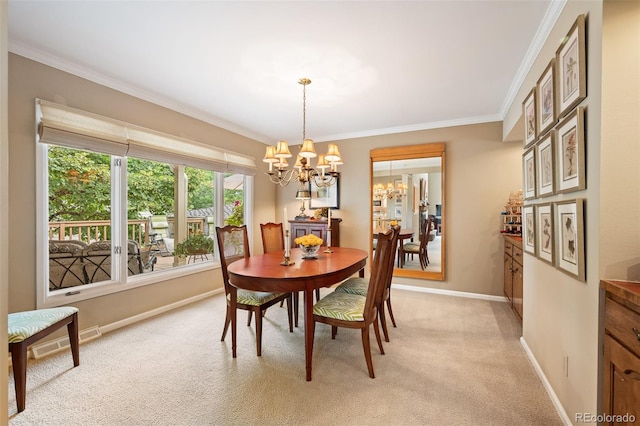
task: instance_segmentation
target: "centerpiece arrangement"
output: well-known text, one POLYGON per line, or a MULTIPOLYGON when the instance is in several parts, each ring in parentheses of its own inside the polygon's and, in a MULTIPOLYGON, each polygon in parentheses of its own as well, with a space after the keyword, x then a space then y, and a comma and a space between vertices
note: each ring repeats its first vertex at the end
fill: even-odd
POLYGON ((303 259, 310 259, 317 258, 319 249, 323 242, 323 240, 317 236, 312 234, 308 234, 297 238, 293 241, 299 246, 303 253, 303 259))

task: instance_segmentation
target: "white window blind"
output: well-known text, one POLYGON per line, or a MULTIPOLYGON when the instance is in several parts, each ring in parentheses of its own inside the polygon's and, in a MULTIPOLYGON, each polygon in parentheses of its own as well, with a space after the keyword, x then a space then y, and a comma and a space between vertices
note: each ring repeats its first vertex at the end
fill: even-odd
POLYGON ((256 170, 255 160, 251 157, 194 141, 159 132, 48 101, 36 99, 36 115, 38 130, 38 142, 48 143, 114 155, 134 157, 194 167, 221 172, 231 172, 255 176, 256 170))

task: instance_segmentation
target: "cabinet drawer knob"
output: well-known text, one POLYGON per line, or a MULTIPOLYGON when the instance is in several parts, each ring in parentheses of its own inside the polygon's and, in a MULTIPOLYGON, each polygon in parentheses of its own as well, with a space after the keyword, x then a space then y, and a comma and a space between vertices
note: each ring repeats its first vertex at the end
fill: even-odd
POLYGON ((632 330, 636 335, 637 338, 640 342, 640 331, 635 327, 633 327, 632 330))

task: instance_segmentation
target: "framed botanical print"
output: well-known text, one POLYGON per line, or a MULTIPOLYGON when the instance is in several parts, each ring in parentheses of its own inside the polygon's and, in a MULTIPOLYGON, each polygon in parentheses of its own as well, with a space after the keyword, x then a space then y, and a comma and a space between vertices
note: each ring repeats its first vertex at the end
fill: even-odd
POLYGON ((534 199, 536 196, 536 185, 535 174, 536 170, 535 165, 535 147, 532 147, 523 153, 523 173, 524 199, 534 199))
POLYGON ((543 197, 555 194, 554 193, 554 140, 555 132, 552 131, 548 133, 537 142, 535 146, 536 170, 536 193, 538 197, 543 197))
POLYGON ((317 209, 325 207, 335 209, 339 209, 339 189, 340 179, 336 178, 335 184, 325 187, 318 187, 312 178, 309 183, 309 189, 311 196, 309 207, 311 209, 317 209))
POLYGON ((536 116, 536 90, 534 87, 525 99, 523 103, 523 112, 525 133, 524 136, 524 144, 525 148, 531 145, 535 141, 537 133, 536 116))
POLYGON ((538 135, 542 135, 555 124, 557 118, 555 96, 555 59, 552 59, 545 69, 537 83, 536 87, 538 135))
POLYGON ((585 143, 584 112, 583 107, 578 107, 570 114, 557 126, 556 139, 555 143, 556 147, 557 175, 557 183, 556 192, 561 193, 582 190, 586 188, 585 157, 585 143))
POLYGON ((564 202, 556 203, 555 219, 557 256, 557 268, 583 282, 586 280, 585 255, 585 245, 583 208, 584 202, 583 198, 564 202))
POLYGON ((535 214, 536 218, 536 253, 538 258, 550 264, 554 265, 554 238, 553 215, 553 207, 551 203, 537 205, 535 214))
POLYGON ((535 242, 535 226, 534 205, 528 205, 523 207, 522 211, 523 241, 523 250, 534 255, 536 247, 535 242))
POLYGON ((585 31, 585 15, 579 15, 556 52, 556 65, 558 69, 557 73, 558 77, 557 88, 558 116, 561 117, 572 111, 573 107, 586 97, 587 89, 585 31))

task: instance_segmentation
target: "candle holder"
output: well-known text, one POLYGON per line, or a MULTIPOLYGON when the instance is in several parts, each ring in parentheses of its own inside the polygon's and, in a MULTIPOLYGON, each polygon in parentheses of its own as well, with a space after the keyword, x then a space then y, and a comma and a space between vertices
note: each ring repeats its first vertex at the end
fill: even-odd
POLYGON ((285 254, 283 260, 284 261, 279 264, 285 266, 290 266, 295 264, 295 262, 293 260, 292 262, 289 255, 285 254))
POLYGON ((295 262, 291 261, 290 254, 290 246, 289 229, 285 229, 285 245, 283 261, 279 264, 285 266, 290 266, 295 264, 295 262))
POLYGON ((325 251, 324 249, 324 253, 328 254, 333 253, 333 250, 331 250, 331 229, 330 222, 328 223, 327 232, 327 245, 325 251))

